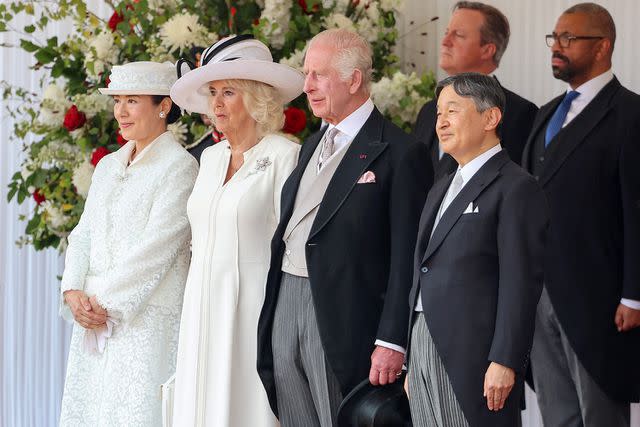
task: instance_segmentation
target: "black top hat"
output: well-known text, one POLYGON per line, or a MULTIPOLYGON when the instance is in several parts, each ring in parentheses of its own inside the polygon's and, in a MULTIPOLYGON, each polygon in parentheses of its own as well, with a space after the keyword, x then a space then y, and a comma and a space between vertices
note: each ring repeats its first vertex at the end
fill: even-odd
POLYGON ((356 386, 343 400, 338 411, 338 427, 411 427, 412 425, 408 399, 403 389, 404 374, 393 383, 382 386, 375 386, 370 383, 368 378, 356 386))

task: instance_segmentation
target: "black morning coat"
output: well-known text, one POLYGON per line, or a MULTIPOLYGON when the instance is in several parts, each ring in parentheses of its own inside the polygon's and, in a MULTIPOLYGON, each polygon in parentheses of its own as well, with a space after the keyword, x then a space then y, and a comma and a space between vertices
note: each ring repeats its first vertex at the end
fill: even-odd
MULTIPOLYGON (((306 244, 306 258, 312 294, 320 336, 329 365, 339 381, 343 396, 368 376, 375 339, 379 339, 404 347, 406 343, 406 328, 409 314, 406 305, 412 279, 412 260, 421 209, 432 183, 433 174, 426 148, 383 117, 379 110, 375 109, 352 142, 333 177, 318 210, 306 244), (358 179, 368 170, 375 174, 375 183, 357 184, 358 179)), ((267 392, 273 412, 278 415, 273 369, 272 336, 273 319, 282 275, 281 268, 284 249, 283 234, 292 213, 299 184, 307 164, 317 160, 311 158, 322 136, 322 130, 309 138, 302 146, 298 164, 282 189, 281 218, 271 244, 271 263, 266 286, 265 300, 258 324, 258 372, 267 392)))
POLYGON ((453 174, 435 184, 429 194, 422 214, 415 254, 414 281, 409 302, 412 325, 419 289, 421 293, 425 319, 460 406, 470 426, 514 427, 519 419, 521 398, 524 390, 524 377, 532 344, 537 304, 542 290, 544 246, 548 228, 548 210, 543 192, 535 180, 511 160, 504 150, 491 157, 465 185, 443 214, 431 237, 434 222, 442 201, 453 178, 453 174), (516 383, 500 412, 489 411, 483 392, 484 376, 491 361, 513 369, 516 374, 516 383))
POLYGON ((561 325, 584 368, 608 395, 620 401, 637 401, 640 397, 640 328, 624 333, 618 332, 613 320, 621 298, 640 300, 640 96, 626 89, 614 77, 578 115, 560 131, 544 151, 543 139, 548 121, 563 98, 564 93, 540 108, 524 151, 522 165, 536 176, 546 195, 550 208, 550 234, 545 256, 545 285, 561 325))

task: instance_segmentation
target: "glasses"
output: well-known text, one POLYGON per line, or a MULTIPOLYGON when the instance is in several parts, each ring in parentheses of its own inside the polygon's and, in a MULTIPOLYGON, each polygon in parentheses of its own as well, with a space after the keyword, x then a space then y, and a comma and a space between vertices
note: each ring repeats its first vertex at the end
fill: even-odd
POLYGON ((562 48, 569 48, 572 41, 575 40, 588 40, 603 39, 603 36, 576 36, 568 34, 560 34, 560 35, 553 33, 545 36, 545 40, 548 47, 552 47, 556 41, 557 41, 562 48))

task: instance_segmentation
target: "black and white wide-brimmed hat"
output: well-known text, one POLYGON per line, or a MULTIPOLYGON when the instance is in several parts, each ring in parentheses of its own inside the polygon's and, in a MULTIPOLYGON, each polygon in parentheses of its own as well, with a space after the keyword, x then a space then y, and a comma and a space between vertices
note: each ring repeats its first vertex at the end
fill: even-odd
POLYGON ((207 114, 209 110, 210 97, 208 83, 212 81, 234 79, 252 80, 262 82, 274 87, 280 94, 283 102, 290 102, 302 93, 304 82, 304 77, 302 73, 286 65, 274 62, 268 47, 250 35, 228 37, 219 41, 205 50, 201 56, 201 66, 190 71, 184 60, 178 61, 178 79, 171 89, 170 96, 175 103, 182 108, 192 112, 207 114))

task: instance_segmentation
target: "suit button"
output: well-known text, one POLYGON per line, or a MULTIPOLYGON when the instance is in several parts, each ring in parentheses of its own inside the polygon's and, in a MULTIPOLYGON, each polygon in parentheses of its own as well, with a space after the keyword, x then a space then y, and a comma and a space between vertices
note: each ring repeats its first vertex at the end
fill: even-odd
POLYGON ((539 181, 539 176, 535 175, 537 176, 534 176, 534 179, 537 181, 539 181))
POLYGON ((540 162, 544 162, 545 159, 544 156, 540 156, 539 159, 540 162))
POLYGON ((285 260, 284 264, 285 266, 289 266, 289 261, 287 261, 285 260))
POLYGON ((287 249, 285 253, 288 255, 292 254, 291 253, 291 251, 287 249))
POLYGON ((428 272, 428 268, 426 267, 422 267, 421 270, 422 273, 426 273, 428 272))

